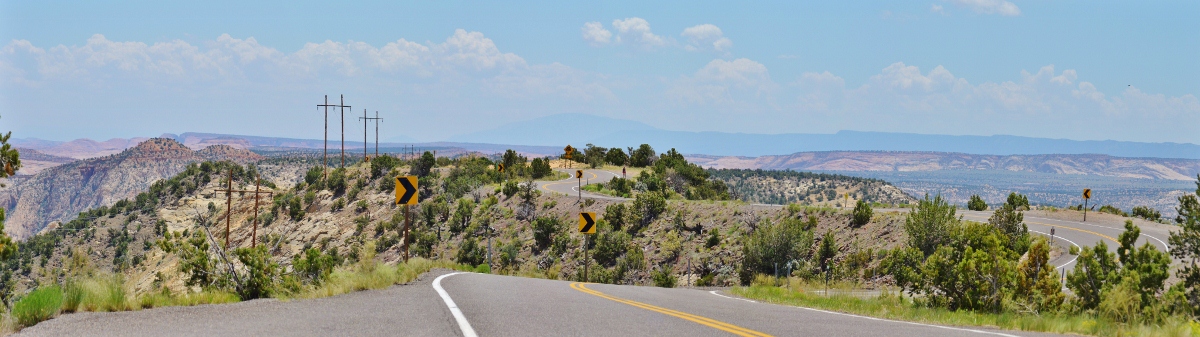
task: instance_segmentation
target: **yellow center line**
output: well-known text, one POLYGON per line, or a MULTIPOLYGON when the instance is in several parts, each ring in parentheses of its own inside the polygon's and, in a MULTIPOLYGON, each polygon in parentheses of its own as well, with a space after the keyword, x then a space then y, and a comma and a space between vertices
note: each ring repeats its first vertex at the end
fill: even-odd
POLYGON ((1113 241, 1119 245, 1121 243, 1117 239, 1107 235, 1092 231, 1076 228, 1060 225, 1055 225, 1037 222, 1027 221, 1027 223, 1041 225, 1051 227, 1064 229, 1076 231, 1090 234, 1094 235, 1113 241))
POLYGON ((1092 231, 1070 227, 1034 222, 1029 222, 1029 223, 1058 228, 1061 228, 1086 233, 1096 235, 1109 240, 1113 241, 1119 245, 1120 243, 1118 240, 1110 236, 1099 233, 1092 231))
POLYGON ((772 336, 767 334, 708 318, 677 311, 630 300, 623 299, 612 296, 587 288, 585 284, 580 282, 576 282, 569 285, 574 289, 592 295, 625 304, 644 309, 679 318, 724 331, 740 336, 772 336))

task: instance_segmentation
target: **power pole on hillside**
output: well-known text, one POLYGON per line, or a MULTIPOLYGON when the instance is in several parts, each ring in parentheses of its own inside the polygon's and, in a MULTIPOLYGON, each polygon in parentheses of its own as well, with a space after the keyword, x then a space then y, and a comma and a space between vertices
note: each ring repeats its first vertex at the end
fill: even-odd
POLYGON ((227 250, 229 246, 229 239, 231 228, 231 215, 233 211, 232 206, 232 193, 236 192, 241 193, 252 193, 255 197, 255 203, 254 207, 255 211, 254 222, 254 233, 252 233, 252 241, 256 246, 256 234, 258 214, 259 198, 259 194, 271 194, 274 192, 264 192, 260 190, 259 181, 259 177, 255 177, 256 186, 254 191, 246 190, 234 190, 232 186, 233 178, 233 169, 231 168, 228 175, 227 188, 223 190, 219 189, 214 192, 222 192, 226 194, 227 198, 226 226, 225 233, 225 249, 227 250))
POLYGON ((252 234, 252 248, 256 248, 257 228, 259 218, 260 194, 266 193, 268 196, 272 196, 274 192, 262 192, 260 188, 261 188, 261 177, 256 173, 255 180, 255 190, 251 193, 253 193, 255 198, 254 207, 254 214, 252 234))
POLYGON ((328 118, 328 108, 332 107, 336 107, 336 105, 330 105, 328 102, 328 95, 325 95, 325 104, 319 105, 317 104, 318 108, 324 107, 325 117, 324 141, 323 146, 323 172, 324 178, 327 178, 327 158, 328 118))
POLYGON ((363 149, 364 153, 364 157, 366 157, 367 141, 367 122, 371 120, 375 121, 376 128, 376 132, 375 153, 377 158, 379 156, 378 151, 378 123, 382 118, 378 117, 378 110, 376 113, 376 117, 367 117, 366 113, 366 109, 364 109, 364 116, 358 119, 363 120, 364 124, 364 147, 363 149))
POLYGON ((344 127, 344 114, 346 109, 352 107, 350 106, 344 105, 344 95, 340 95, 341 102, 338 107, 341 109, 341 167, 345 167, 345 160, 344 127))

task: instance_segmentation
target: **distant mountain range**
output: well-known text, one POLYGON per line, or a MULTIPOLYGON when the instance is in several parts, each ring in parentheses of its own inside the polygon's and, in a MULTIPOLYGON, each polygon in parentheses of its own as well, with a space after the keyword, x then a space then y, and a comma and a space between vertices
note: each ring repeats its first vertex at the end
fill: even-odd
POLYGON ((1090 154, 1010 155, 1005 156, 936 152, 900 152, 832 151, 828 152, 804 152, 778 156, 740 157, 729 156, 687 155, 689 161, 708 168, 759 169, 774 170, 869 172, 920 172, 952 170, 984 171, 988 170, 1018 172, 1101 176, 1105 177, 1178 180, 1194 181, 1200 171, 1200 160, 1193 159, 1129 158, 1090 154))
POLYGON ((964 153, 990 155, 1075 154, 1099 154, 1122 157, 1142 157, 1200 159, 1200 145, 1185 143, 1152 143, 1117 141, 1084 141, 1000 135, 990 136, 961 136, 876 132, 842 131, 832 134, 757 134, 714 132, 692 132, 663 130, 639 122, 579 114, 559 114, 531 120, 510 123, 495 129, 452 137, 450 141, 501 144, 516 144, 548 146, 560 148, 570 143, 577 147, 589 143, 607 147, 617 146, 624 147, 645 143, 662 150, 674 148, 683 153, 725 156, 748 156, 785 155, 800 152, 827 151, 919 151, 964 153))

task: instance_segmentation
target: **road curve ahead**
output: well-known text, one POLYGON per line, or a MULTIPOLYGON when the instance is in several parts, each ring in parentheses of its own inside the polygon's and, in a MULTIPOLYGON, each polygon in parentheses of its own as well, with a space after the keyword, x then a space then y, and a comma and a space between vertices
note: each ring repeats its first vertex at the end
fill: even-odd
POLYGON ((258 300, 233 304, 151 309, 133 312, 68 314, 36 325, 17 333, 22 336, 86 335, 91 336, 208 336, 216 335, 287 336, 393 336, 799 336, 1049 336, 1045 334, 967 327, 950 327, 878 319, 819 310, 760 303, 732 297, 719 291, 594 284, 435 270, 410 284, 319 299, 286 301, 258 300))
MULTIPOLYGON (((538 189, 545 193, 557 193, 572 196, 580 195, 579 186, 588 184, 603 183, 620 176, 618 174, 606 170, 582 169, 584 171, 582 181, 574 177, 575 169, 557 169, 556 171, 567 173, 571 176, 562 180, 547 182, 538 182, 538 189)), ((624 198, 615 197, 583 191, 582 197, 589 199, 618 200, 629 200, 624 198)))

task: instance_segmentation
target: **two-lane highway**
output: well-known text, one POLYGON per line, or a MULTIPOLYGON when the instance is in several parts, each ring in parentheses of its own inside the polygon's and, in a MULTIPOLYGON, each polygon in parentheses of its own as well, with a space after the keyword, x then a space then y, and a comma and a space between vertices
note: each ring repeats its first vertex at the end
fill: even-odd
POLYGON ((700 336, 719 335, 752 336, 787 336, 800 335, 823 336, 1030 336, 1043 334, 976 328, 952 327, 878 319, 825 311, 761 303, 735 298, 718 291, 595 284, 467 273, 444 276, 440 285, 460 310, 470 331, 482 336, 564 335, 611 336, 700 336))
POLYGON ((152 309, 132 312, 70 314, 35 325, 17 334, 25 336, 87 335, 92 336, 201 336, 224 335, 267 336, 390 335, 413 336, 867 336, 1043 336, 1047 334, 1006 331, 973 327, 952 327, 879 319, 813 309, 759 303, 730 296, 722 291, 594 284, 471 273, 457 273, 444 270, 427 273, 414 283, 320 299, 291 301, 259 300, 223 305, 209 305, 152 309))
MULTIPOLYGON (((621 176, 617 173, 604 170, 588 169, 583 169, 583 175, 582 182, 574 177, 575 169, 557 169, 556 171, 567 173, 571 176, 562 180, 550 182, 538 182, 538 188, 544 192, 564 194, 571 196, 575 196, 580 194, 579 186, 582 185, 598 183, 604 183, 621 176)), ((627 199, 582 191, 582 197, 590 199, 619 200, 627 200, 627 199)))

